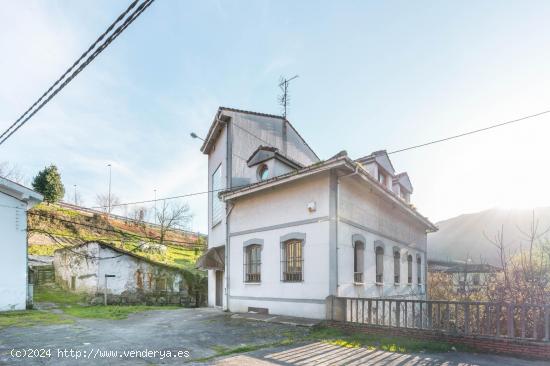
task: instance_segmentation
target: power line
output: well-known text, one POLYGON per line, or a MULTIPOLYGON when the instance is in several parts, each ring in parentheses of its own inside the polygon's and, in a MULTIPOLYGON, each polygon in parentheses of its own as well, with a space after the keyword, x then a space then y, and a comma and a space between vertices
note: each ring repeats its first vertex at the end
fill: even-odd
POLYGON ((155 1, 153 0, 146 0, 138 6, 132 11, 138 2, 138 0, 134 0, 126 10, 122 13, 117 18, 97 40, 63 73, 61 77, 56 80, 44 94, 36 101, 11 125, 0 135, 0 146, 26 123, 45 105, 60 91, 70 82, 89 64, 137 18, 155 1), (125 17, 125 21, 115 29, 113 33, 103 41, 104 37, 125 17), (72 71, 94 48, 95 50, 76 70, 72 71), (99 42, 104 42, 98 47, 96 48, 99 42), (64 78, 65 80, 58 86, 57 86, 64 78), (51 92, 51 93, 45 100, 44 98, 51 92), (65 77, 71 73, 71 75, 66 78, 65 77), (126 17, 130 11, 130 15, 126 17))
POLYGON ((388 155, 410 150, 430 145, 437 143, 446 141, 458 138, 477 133, 500 127, 518 122, 550 113, 550 109, 545 111, 541 112, 500 123, 488 126, 480 129, 474 130, 456 135, 436 140, 431 141, 417 145, 415 145, 397 150, 389 152, 388 151, 388 155))
MULTIPOLYGON (((496 124, 479 129, 440 139, 431 141, 425 143, 404 148, 388 152, 388 155, 410 150, 426 146, 437 143, 442 142, 477 133, 515 123, 550 113, 550 110, 546 110, 538 113, 522 117, 512 120, 496 124)), ((217 192, 226 190, 228 188, 222 188, 222 189, 202 191, 168 197, 161 198, 154 200, 147 200, 124 203, 122 203, 112 206, 122 206, 155 202, 189 197, 217 192)), ((246 129, 240 126, 234 124, 234 126, 240 129, 261 141, 265 142, 269 146, 274 147, 269 142, 246 129)), ((248 184, 236 186, 230 188, 239 188, 246 187, 248 184)), ((91 208, 104 208, 107 206, 96 206, 91 208)), ((239 158, 243 158, 239 156, 239 158)))

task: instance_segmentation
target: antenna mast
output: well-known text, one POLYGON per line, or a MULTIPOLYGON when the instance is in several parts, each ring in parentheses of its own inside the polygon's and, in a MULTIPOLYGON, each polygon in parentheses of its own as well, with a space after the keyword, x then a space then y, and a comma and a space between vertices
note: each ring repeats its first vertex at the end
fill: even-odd
POLYGON ((283 112, 283 117, 285 117, 286 119, 287 113, 287 107, 289 106, 290 102, 290 98, 288 90, 289 82, 299 77, 299 75, 295 75, 289 79, 287 79, 283 77, 280 78, 280 81, 279 86, 282 92, 282 94, 278 97, 278 101, 282 108, 283 112))

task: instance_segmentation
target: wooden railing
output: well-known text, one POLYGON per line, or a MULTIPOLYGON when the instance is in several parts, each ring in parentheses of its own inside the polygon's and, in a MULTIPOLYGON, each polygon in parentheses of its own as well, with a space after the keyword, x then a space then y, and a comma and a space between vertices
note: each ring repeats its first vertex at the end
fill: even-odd
POLYGON ((440 331, 455 335, 476 335, 499 338, 503 337, 516 339, 531 340, 550 342, 550 304, 521 304, 507 303, 445 301, 367 298, 355 298, 333 297, 330 304, 329 320, 387 327, 406 328, 440 331))

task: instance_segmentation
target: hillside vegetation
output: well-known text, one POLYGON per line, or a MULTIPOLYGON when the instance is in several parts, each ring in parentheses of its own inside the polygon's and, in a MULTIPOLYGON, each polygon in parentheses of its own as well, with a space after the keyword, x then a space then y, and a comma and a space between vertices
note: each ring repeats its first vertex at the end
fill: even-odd
POLYGON ((88 212, 69 208, 54 204, 43 203, 30 210, 28 216, 29 242, 29 255, 39 255, 52 256, 55 250, 79 244, 86 241, 97 240, 108 242, 127 250, 131 250, 136 254, 152 260, 186 269, 194 269, 194 265, 197 259, 202 253, 206 244, 204 237, 181 231, 170 231, 166 236, 164 244, 167 249, 159 250, 159 245, 160 230, 153 225, 115 218, 108 218, 105 214, 88 212))

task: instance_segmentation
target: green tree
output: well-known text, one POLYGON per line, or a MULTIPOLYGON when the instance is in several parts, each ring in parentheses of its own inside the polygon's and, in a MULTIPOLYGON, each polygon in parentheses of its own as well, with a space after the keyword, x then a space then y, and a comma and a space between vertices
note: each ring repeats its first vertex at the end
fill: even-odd
POLYGON ((37 174, 33 179, 32 186, 36 191, 40 193, 44 196, 44 200, 48 202, 57 202, 64 196, 65 190, 61 180, 61 177, 56 166, 52 164, 48 167, 46 167, 37 174))
POLYGON ((194 298, 195 302, 195 307, 200 307, 205 301, 207 296, 208 284, 208 280, 206 276, 198 272, 194 272, 186 270, 183 270, 183 275, 188 292, 189 296, 194 298))

